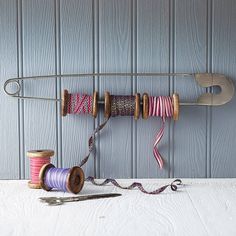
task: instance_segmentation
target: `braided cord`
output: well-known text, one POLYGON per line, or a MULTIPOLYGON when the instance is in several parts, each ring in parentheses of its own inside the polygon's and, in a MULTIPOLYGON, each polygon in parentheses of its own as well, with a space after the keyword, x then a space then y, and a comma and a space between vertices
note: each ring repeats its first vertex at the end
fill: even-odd
POLYGON ((111 115, 112 117, 119 116, 132 116, 134 115, 135 107, 135 96, 117 96, 111 95, 111 115))

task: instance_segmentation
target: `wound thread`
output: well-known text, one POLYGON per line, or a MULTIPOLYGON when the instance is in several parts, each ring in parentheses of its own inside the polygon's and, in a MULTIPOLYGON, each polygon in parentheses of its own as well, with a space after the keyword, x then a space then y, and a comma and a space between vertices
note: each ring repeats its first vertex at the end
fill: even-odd
POLYGON ((40 169, 41 169, 43 165, 50 163, 50 157, 43 157, 39 158, 30 158, 30 169, 31 183, 34 184, 39 184, 39 175, 40 169))
POLYGON ((54 151, 52 150, 32 150, 27 152, 27 155, 30 159, 30 181, 28 182, 28 186, 31 188, 41 188, 40 183, 39 174, 42 167, 43 166, 50 163, 50 158, 54 155, 54 151))
POLYGON ((153 146, 153 153, 155 158, 158 163, 160 168, 162 169, 163 167, 163 159, 158 149, 158 145, 162 138, 164 134, 165 122, 167 117, 172 117, 174 112, 173 103, 173 101, 171 97, 167 96, 161 96, 157 97, 149 96, 149 116, 156 116, 161 117, 162 121, 161 127, 159 131, 156 135, 153 146))
POLYGON ((45 178, 45 183, 48 187, 52 189, 57 189, 65 192, 69 191, 67 189, 67 180, 68 174, 70 169, 68 168, 65 169, 61 168, 50 168, 46 171, 45 178))
POLYGON ((119 116, 134 116, 135 108, 135 96, 130 96, 118 95, 120 96, 111 95, 111 115, 112 117, 119 116))
POLYGON ((92 114, 93 104, 93 97, 87 94, 81 94, 78 93, 74 94, 68 94, 68 100, 67 113, 70 114, 92 114))
POLYGON ((50 164, 46 164, 41 168, 40 173, 40 183, 43 189, 49 191, 52 189, 61 191, 66 192, 79 193, 81 190, 84 184, 84 173, 82 169, 78 166, 75 166, 71 168, 56 168, 54 165, 50 164))

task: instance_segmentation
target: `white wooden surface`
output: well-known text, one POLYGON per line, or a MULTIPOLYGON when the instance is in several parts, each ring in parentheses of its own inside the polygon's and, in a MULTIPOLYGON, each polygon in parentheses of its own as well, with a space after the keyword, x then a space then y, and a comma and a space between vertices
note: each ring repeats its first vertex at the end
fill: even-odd
MULTIPOLYGON (((121 197, 110 199, 103 199, 80 202, 68 203, 64 205, 51 207, 44 204, 38 201, 38 197, 43 196, 62 196, 69 195, 68 193, 54 192, 48 192, 41 190, 32 190, 27 187, 27 181, 23 180, 19 181, 13 180, 9 181, 5 180, 0 181, 0 231, 2 236, 9 235, 44 235, 103 235, 182 235, 236 235, 236 206, 235 202, 236 196, 236 179, 183 179, 184 185, 176 192, 172 192, 170 189, 159 195, 154 196, 144 194, 138 191, 121 190, 112 186, 100 187, 96 187, 87 182, 81 194, 84 194, 117 192, 122 193, 121 197)), ((148 179, 140 181, 150 190, 171 181, 170 179, 148 179)), ((133 180, 119 180, 124 185, 130 184, 133 180)))

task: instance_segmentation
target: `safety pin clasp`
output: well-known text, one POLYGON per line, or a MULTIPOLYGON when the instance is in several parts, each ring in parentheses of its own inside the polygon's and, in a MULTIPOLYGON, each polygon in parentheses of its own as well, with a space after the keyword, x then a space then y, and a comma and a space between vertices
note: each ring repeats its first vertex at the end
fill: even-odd
POLYGON ((234 94, 234 86, 233 81, 221 74, 200 73, 195 74, 195 76, 197 82, 201 87, 208 88, 213 86, 217 86, 221 89, 220 93, 205 93, 199 96, 197 100, 197 104, 202 105, 212 106, 216 106, 225 104, 231 100, 233 98, 234 94))

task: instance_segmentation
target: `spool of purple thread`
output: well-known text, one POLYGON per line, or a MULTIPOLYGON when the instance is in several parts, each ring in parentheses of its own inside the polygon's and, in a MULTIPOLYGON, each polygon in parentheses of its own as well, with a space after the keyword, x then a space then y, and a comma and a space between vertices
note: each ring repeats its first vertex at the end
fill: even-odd
POLYGON ((80 192, 84 184, 84 173, 82 169, 80 167, 76 166, 70 169, 71 168, 56 168, 54 165, 50 164, 46 164, 41 168, 39 176, 41 186, 44 190, 49 191, 53 189, 56 189, 65 192, 71 192, 76 194, 80 192))

